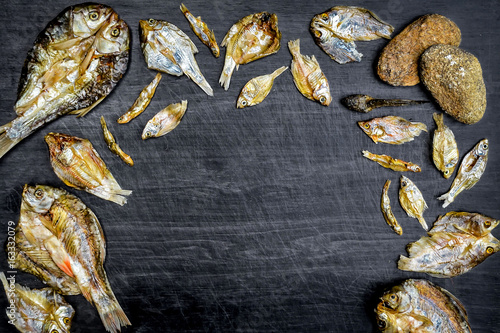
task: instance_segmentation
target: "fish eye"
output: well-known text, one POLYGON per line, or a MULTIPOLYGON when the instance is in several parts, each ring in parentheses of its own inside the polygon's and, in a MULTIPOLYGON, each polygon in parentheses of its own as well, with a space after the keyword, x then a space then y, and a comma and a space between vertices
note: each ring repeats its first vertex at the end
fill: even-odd
POLYGON ((96 11, 92 11, 89 15, 90 20, 95 21, 99 19, 99 13, 96 11))
POLYGON ((486 228, 489 228, 491 225, 491 221, 485 221, 484 224, 486 228))
POLYGON ((118 28, 114 28, 111 32, 111 36, 116 37, 118 37, 120 34, 120 29, 118 28))
POLYGON ((444 173, 446 175, 450 174, 449 173, 449 170, 445 170, 444 173))
POLYGON ((50 333, 58 333, 60 332, 56 329, 52 329, 50 333))
POLYGON ((38 199, 41 199, 44 195, 44 193, 42 189, 38 189, 34 192, 34 196, 38 199))
POLYGON ((145 133, 145 135, 147 138, 151 137, 151 131, 150 133, 149 131, 145 133))
POLYGON ((377 323, 377 324, 380 329, 384 329, 386 326, 386 322, 382 320, 379 320, 377 323))
POLYGON ((327 15, 329 14, 323 13, 321 16, 321 17, 324 21, 328 21, 329 16, 327 15))
POLYGON ((407 182, 406 181, 402 181, 404 182, 401 182, 401 186, 403 187, 407 186, 407 182))
POLYGON ((320 38, 322 36, 322 32, 317 30, 314 32, 314 33, 317 38, 320 38))
POLYGON ((151 18, 148 20, 148 22, 150 25, 154 25, 156 22, 156 20, 151 18))
POLYGON ((247 105, 247 101, 246 100, 242 100, 241 103, 242 106, 246 106, 247 105))
POLYGON ((490 246, 488 248, 487 246, 486 252, 487 254, 491 254, 494 253, 494 248, 490 246))
POLYGON ((321 96, 319 100, 321 102, 319 103, 324 103, 326 100, 327 99, 323 96, 321 96))
POLYGON ((397 299, 397 296, 395 294, 391 294, 390 297, 391 300, 393 300, 397 299))
POLYGON ((63 323, 67 325, 70 323, 70 318, 66 317, 63 319, 63 323))
POLYGON ((366 123, 362 126, 364 126, 364 128, 369 129, 370 128, 370 124, 366 123))
POLYGON ((488 144, 483 144, 482 147, 482 149, 487 150, 488 148, 488 144))

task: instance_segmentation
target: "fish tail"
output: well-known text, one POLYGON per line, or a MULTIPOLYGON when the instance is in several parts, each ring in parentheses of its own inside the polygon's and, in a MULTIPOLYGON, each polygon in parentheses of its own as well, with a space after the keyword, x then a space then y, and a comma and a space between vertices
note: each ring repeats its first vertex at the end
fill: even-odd
POLYGON ((18 138, 12 139, 7 135, 6 131, 11 127, 11 123, 6 124, 0 127, 0 159, 18 143, 22 140, 22 138, 18 138))
POLYGON ((300 55, 300 39, 295 39, 297 40, 292 40, 288 42, 288 46, 289 50, 292 55, 293 59, 294 58, 300 55))
POLYGON ((273 78, 274 79, 280 75, 281 74, 288 69, 288 66, 283 66, 277 69, 271 74, 273 78))
POLYGON ((423 131, 427 132, 427 127, 424 123, 414 122, 413 125, 415 125, 415 128, 418 132, 419 134, 422 130, 423 131))
POLYGON ((185 14, 189 12, 189 11, 186 6, 182 3, 181 2, 180 9, 184 15, 185 14))
POLYGON ((114 187, 100 186, 87 191, 103 199, 111 201, 116 203, 122 206, 127 203, 127 199, 125 196, 131 195, 132 191, 130 190, 124 190, 119 187, 114 187))
POLYGON ((442 195, 437 198, 439 200, 444 200, 442 207, 445 208, 454 201, 454 197, 453 196, 449 194, 449 192, 442 195))
POLYGON ((121 331, 122 326, 132 325, 121 307, 111 289, 98 285, 93 287, 92 298, 93 302, 98 312, 102 322, 108 332, 116 333, 121 331))
POLYGON ((398 263, 398 269, 405 271, 415 271, 414 264, 413 266, 413 261, 409 258, 402 255, 400 255, 398 263))
POLYGON ((424 218, 420 216, 421 217, 417 217, 418 220, 421 225, 426 231, 428 230, 428 226, 424 218))
POLYGON ((184 73, 193 80, 207 95, 212 96, 213 96, 213 90, 209 84, 200 72, 200 75, 196 77, 188 72, 184 73))
POLYGON ((219 82, 224 88, 224 90, 228 90, 230 83, 231 77, 236 67, 236 63, 232 57, 230 56, 226 56, 223 70, 220 77, 219 82))
POLYGON ((434 114, 433 112, 433 118, 436 124, 438 129, 442 128, 444 124, 443 115, 443 113, 439 113, 435 112, 434 114))

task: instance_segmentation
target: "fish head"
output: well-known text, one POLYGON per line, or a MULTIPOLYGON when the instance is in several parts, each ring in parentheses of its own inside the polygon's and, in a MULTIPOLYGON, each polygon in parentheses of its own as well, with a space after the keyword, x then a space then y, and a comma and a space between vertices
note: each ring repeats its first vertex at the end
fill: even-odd
POLYGON ((143 131, 142 136, 143 141, 152 137, 156 137, 158 133, 160 130, 161 124, 154 118, 147 123, 143 131))
POLYGON ((55 311, 53 312, 54 322, 57 323, 58 327, 61 328, 61 332, 70 332, 71 323, 75 313, 75 311, 73 307, 63 299, 61 295, 57 294, 57 299, 55 311))
POLYGON ((397 313, 393 310, 384 306, 382 302, 378 304, 375 310, 376 316, 376 323, 378 328, 381 332, 390 333, 399 333, 398 324, 398 320, 397 313))
POLYGON ((163 25, 161 20, 159 20, 152 18, 150 18, 146 20, 140 20, 139 23, 140 37, 141 43, 145 43, 149 40, 153 40, 147 36, 151 35, 150 34, 162 29, 163 25))
POLYGON ((478 253, 480 258, 483 258, 483 260, 492 255, 500 250, 500 241, 497 239, 490 233, 485 236, 481 237, 480 240, 481 245, 478 253))
POLYGON ((331 104, 332 99, 328 82, 327 82, 325 77, 322 83, 321 81, 318 87, 318 88, 313 91, 313 98, 321 104, 325 106, 329 106, 330 102, 331 104))
POLYGON ((62 154, 70 147, 77 143, 80 139, 76 137, 68 135, 61 133, 54 133, 52 132, 45 135, 44 139, 48 146, 50 154, 52 158, 58 158, 62 154))
POLYGON ((475 147, 475 154, 478 156, 482 156, 486 157, 488 154, 489 147, 489 143, 488 139, 482 139, 475 147))
POLYGON ((383 127, 378 125, 375 121, 376 120, 370 120, 368 121, 359 121, 358 124, 363 131, 376 143, 379 141, 379 138, 385 135, 385 131, 383 127))
POLYGON ((310 30, 314 38, 318 43, 323 44, 327 43, 335 35, 334 31, 334 27, 339 23, 338 20, 337 11, 330 10, 316 15, 312 19, 310 25, 310 30))
POLYGON ((237 102, 237 108, 244 108, 253 105, 251 96, 249 96, 249 92, 246 86, 245 86, 238 97, 237 102))
POLYGON ((48 212, 56 198, 56 196, 52 188, 48 186, 42 185, 31 186, 27 184, 24 185, 22 196, 23 200, 22 205, 30 210, 40 214, 44 214, 48 212))
POLYGON ((71 24, 74 36, 86 38, 96 34, 99 29, 106 23, 108 19, 114 12, 112 8, 108 6, 100 4, 87 4, 74 6, 71 13, 71 24))
POLYGON ((94 43, 97 52, 101 55, 112 54, 116 54, 124 52, 129 50, 130 35, 129 28, 125 21, 119 18, 117 14, 113 13, 110 17, 107 24, 105 24, 96 36, 96 39, 94 43))
POLYGON ((403 175, 402 174, 400 178, 400 182, 401 190, 404 191, 410 191, 413 183, 412 182, 409 178, 403 175))
POLYGON ((407 311, 410 307, 410 297, 401 285, 397 285, 390 290, 386 292, 382 295, 381 299, 385 307, 389 308, 398 312, 403 312, 407 311))

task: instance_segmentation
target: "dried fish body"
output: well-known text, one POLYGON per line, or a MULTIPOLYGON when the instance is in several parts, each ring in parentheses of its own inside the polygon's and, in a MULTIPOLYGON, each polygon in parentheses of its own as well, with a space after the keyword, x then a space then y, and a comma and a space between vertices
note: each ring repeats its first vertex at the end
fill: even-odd
POLYGON ((53 288, 32 289, 19 285, 9 278, 9 281, 4 273, 0 271, 0 279, 2 282, 10 304, 14 306, 16 310, 12 313, 7 312, 8 318, 20 332, 27 333, 37 332, 52 333, 70 332, 71 322, 75 312, 72 306, 59 294, 55 292, 53 288))
POLYGON ((367 95, 357 94, 355 95, 350 95, 346 97, 341 100, 342 104, 346 106, 349 110, 366 113, 371 111, 376 108, 385 107, 401 106, 412 105, 416 105, 426 103, 430 103, 427 101, 423 101, 403 99, 377 99, 367 95))
POLYGON ((399 159, 396 159, 390 156, 384 154, 382 155, 374 154, 368 151, 364 150, 362 152, 364 157, 376 162, 380 165, 391 170, 403 172, 408 171, 417 172, 421 172, 421 167, 413 163, 404 161, 399 159))
POLYGON ((401 117, 395 116, 385 116, 387 117, 376 118, 366 121, 359 121, 358 124, 363 131, 376 143, 381 142, 391 144, 402 144, 411 141, 423 131, 427 131, 427 128, 425 124, 417 122, 411 122, 401 117))
POLYGON ((143 89, 133 104, 126 113, 118 118, 117 122, 121 124, 127 123, 141 114, 146 109, 153 97, 157 87, 162 77, 161 73, 157 73, 154 79, 145 87, 143 89))
POLYGON ((422 194, 415 184, 411 180, 404 176, 401 176, 400 181, 399 200, 402 207, 405 211, 410 217, 417 218, 422 227, 426 230, 428 230, 428 227, 424 218, 423 219, 423 214, 424 210, 428 208, 422 194))
POLYGON ((438 232, 460 232, 470 234, 476 237, 482 237, 490 233, 500 222, 500 220, 496 220, 492 218, 478 213, 460 212, 456 212, 452 211, 440 217, 435 221, 433 226, 429 233, 430 234, 438 232))
POLYGON ((174 129, 179 124, 187 109, 187 100, 183 100, 179 103, 171 104, 166 107, 156 114, 153 118, 149 120, 144 129, 142 135, 142 139, 145 140, 152 137, 159 137, 164 135, 168 133, 174 129))
POLYGON ((213 31, 209 29, 205 22, 201 21, 201 17, 196 17, 193 15, 191 13, 183 3, 181 3, 180 8, 184 15, 188 21, 192 30, 205 45, 209 47, 212 53, 216 58, 219 57, 220 53, 219 47, 216 41, 213 31))
POLYGON ((50 133, 45 136, 45 140, 49 148, 51 164, 57 176, 67 185, 74 188, 88 192, 106 200, 114 202, 120 205, 124 205, 127 201, 125 197, 133 192, 129 190, 123 190, 118 183, 96 151, 89 140, 76 137, 60 133, 50 133))
POLYGON ((140 32, 141 48, 148 68, 178 76, 185 74, 192 80, 209 96, 213 96, 213 91, 201 72, 194 56, 198 51, 195 45, 187 35, 176 26, 166 21, 151 19, 146 20, 139 20, 140 32))
POLYGON ((436 123, 437 127, 434 133, 433 140, 433 149, 432 151, 433 161, 437 169, 442 172, 444 177, 447 179, 451 176, 458 162, 459 153, 456 141, 453 133, 449 127, 444 124, 443 115, 442 113, 434 113, 433 117, 436 123))
POLYGON ((361 61, 362 54, 357 51, 354 41, 368 41, 383 38, 389 39, 394 29, 391 25, 383 21, 376 15, 372 12, 364 8, 348 6, 336 6, 323 13, 314 16, 310 24, 310 30, 317 44, 334 60, 341 64, 343 64, 354 61, 361 61))
POLYGON ((294 80, 295 85, 301 94, 307 98, 316 101, 325 106, 330 104, 332 99, 327 78, 322 71, 314 55, 311 57, 300 54, 300 39, 289 41, 288 46, 292 57, 291 70, 294 80))
POLYGON ((388 194, 388 190, 391 183, 392 182, 388 179, 384 185, 381 201, 381 210, 383 214, 384 218, 387 223, 398 235, 402 235, 403 231, 402 228, 395 217, 392 211, 388 194))
POLYGON ((226 91, 229 88, 231 77, 235 69, 238 70, 239 66, 272 54, 276 53, 280 48, 281 33, 278 27, 278 19, 276 14, 271 14, 267 12, 261 12, 249 15, 241 19, 231 27, 222 41, 221 46, 226 48, 225 63, 219 81, 226 91))
POLYGON ((444 208, 448 206, 463 190, 467 190, 473 187, 479 180, 483 174, 486 167, 488 157, 489 145, 488 139, 483 139, 469 152, 464 157, 454 180, 449 191, 437 198, 440 200, 444 200, 442 207, 444 208))
POLYGON ((129 155, 125 153, 117 143, 114 137, 108 128, 104 118, 105 117, 101 116, 100 120, 103 133, 104 139, 110 151, 117 155, 118 156, 126 163, 130 166, 133 166, 134 164, 133 160, 129 155))
POLYGON ((247 82, 240 93, 237 102, 237 108, 243 108, 249 106, 253 106, 258 104, 262 102, 267 96, 271 90, 275 79, 289 67, 283 66, 273 72, 273 73, 256 77, 247 82))

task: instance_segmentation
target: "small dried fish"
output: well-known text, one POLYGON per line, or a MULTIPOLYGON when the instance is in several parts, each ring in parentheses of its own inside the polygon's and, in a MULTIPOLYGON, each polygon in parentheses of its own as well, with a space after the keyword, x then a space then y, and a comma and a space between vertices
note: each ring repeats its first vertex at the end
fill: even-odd
POLYGON ((149 120, 144 129, 142 135, 142 139, 145 140, 152 137, 159 137, 164 135, 168 133, 174 129, 179 124, 187 109, 187 100, 183 100, 179 103, 171 104, 166 107, 156 114, 153 118, 149 120))
POLYGON ((131 120, 135 118, 143 112, 144 112, 153 97, 157 87, 162 77, 161 73, 157 73, 154 79, 145 87, 143 89, 136 100, 126 113, 119 117, 117 121, 118 123, 122 124, 130 122, 131 120))
POLYGON ((120 147, 116 142, 115 138, 109 130, 103 116, 101 116, 100 120, 103 132, 104 139, 110 151, 117 155, 126 163, 130 166, 131 166, 135 165, 131 157, 123 151, 120 147))
POLYGON ((106 166, 104 162, 94 148, 89 140, 59 133, 50 133, 45 136, 45 140, 49 148, 51 164, 56 174, 66 185, 95 195, 103 199, 111 201, 123 206, 127 201, 124 196, 130 195, 132 191, 122 189, 106 166))
POLYGON ((402 235, 403 233, 402 227, 400 225, 394 215, 390 204, 390 200, 388 194, 389 187, 391 183, 392 182, 388 179, 384 185, 381 201, 381 208, 384 218, 387 223, 398 235, 402 235))
POLYGON ((238 70, 239 65, 246 64, 277 52, 280 48, 281 33, 278 27, 278 19, 276 14, 271 14, 267 12, 262 12, 249 15, 241 19, 231 27, 222 41, 221 46, 226 47, 225 62, 219 81, 226 91, 228 90, 234 69, 238 70))
POLYGON ((383 38, 389 39, 394 29, 391 25, 383 21, 371 11, 361 7, 343 6, 336 6, 323 13, 314 16, 310 24, 310 30, 316 43, 334 60, 341 64, 343 64, 354 61, 361 61, 362 54, 357 51, 354 41, 368 41, 383 38))
POLYGON ((275 78, 285 71, 289 67, 283 66, 273 72, 273 73, 256 77, 247 82, 243 88, 237 100, 237 108, 243 108, 249 106, 253 106, 258 104, 262 102, 267 96, 271 90, 275 78))
POLYGON ((396 171, 405 172, 403 171, 421 172, 421 168, 418 165, 398 159, 392 157, 387 155, 382 155, 374 154, 368 151, 364 150, 362 152, 364 157, 376 162, 380 165, 386 168, 396 171))
POLYGON ((406 142, 413 141, 416 136, 420 135, 421 131, 427 131, 427 128, 425 124, 417 122, 411 122, 401 117, 395 116, 385 116, 387 117, 376 118, 366 121, 359 121, 358 124, 363 131, 376 143, 381 142, 391 144, 402 144, 406 142))
POLYGON ((183 3, 181 3, 180 8, 182 12, 188 21, 192 30, 205 45, 209 47, 212 53, 216 58, 219 57, 220 53, 219 47, 216 41, 213 31, 209 29, 205 22, 201 21, 201 17, 194 17, 183 3))
POLYGON ((289 41, 288 46, 292 57, 291 70, 294 80, 295 85, 301 94, 307 98, 316 101, 325 106, 330 104, 332 99, 327 78, 322 71, 314 55, 311 57, 300 54, 300 39, 289 41))
POLYGON ((453 172, 458 162, 459 153, 456 141, 453 133, 449 127, 444 124, 443 115, 442 113, 433 113, 433 119, 435 120, 437 127, 434 132, 433 141, 433 147, 432 151, 433 161, 437 169, 443 173, 444 178, 448 179, 453 172))
POLYGON ((367 113, 371 111, 376 108, 397 106, 416 105, 425 103, 429 103, 429 101, 423 101, 403 99, 377 99, 367 95, 357 94, 355 95, 351 95, 346 97, 341 100, 341 103, 349 109, 353 111, 367 113))
POLYGON ((424 218, 423 217, 423 213, 428 207, 424 199, 422 194, 415 184, 411 180, 406 177, 402 175, 400 179, 399 201, 402 207, 405 211, 410 217, 417 218, 422 227, 426 230, 428 230, 428 227, 424 218))
POLYGON ((464 157, 454 180, 449 191, 437 198, 440 200, 444 200, 442 207, 444 208, 454 201, 457 195, 463 191, 472 188, 479 180, 483 174, 486 167, 488 157, 489 145, 488 139, 483 139, 469 152, 464 157))
POLYGON ((429 235, 436 232, 456 232, 467 233, 477 237, 483 237, 492 231, 500 222, 500 221, 478 213, 460 212, 456 212, 452 211, 438 218, 434 223, 433 228, 429 231, 429 235))

